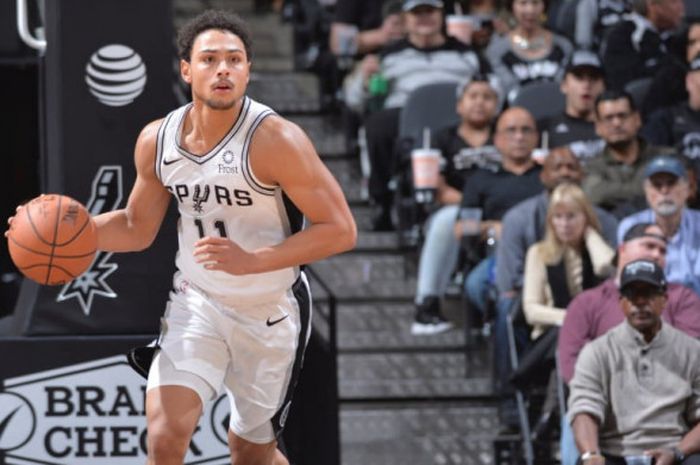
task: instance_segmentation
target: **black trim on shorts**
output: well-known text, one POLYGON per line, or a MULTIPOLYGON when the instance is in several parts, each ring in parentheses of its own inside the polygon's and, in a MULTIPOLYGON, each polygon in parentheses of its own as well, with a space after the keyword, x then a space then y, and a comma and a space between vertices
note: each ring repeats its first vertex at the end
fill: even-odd
POLYGON ((279 439, 285 425, 291 405, 293 394, 296 386, 298 382, 304 359, 304 355, 307 344, 307 335, 310 329, 311 317, 311 298, 309 290, 301 275, 292 286, 292 291, 299 305, 300 317, 300 329, 298 337, 298 343, 291 376, 284 399, 280 408, 271 419, 273 429, 275 437, 279 439))

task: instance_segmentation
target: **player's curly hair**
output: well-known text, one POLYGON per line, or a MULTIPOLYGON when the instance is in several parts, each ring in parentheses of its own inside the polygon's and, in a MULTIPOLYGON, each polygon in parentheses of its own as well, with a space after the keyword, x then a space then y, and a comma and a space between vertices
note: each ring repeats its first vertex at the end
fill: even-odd
POLYGON ((243 43, 246 53, 249 62, 252 58, 252 41, 250 32, 244 21, 237 15, 228 11, 218 10, 208 10, 191 19, 180 28, 177 38, 178 54, 179 58, 189 62, 191 58, 191 53, 193 44, 198 35, 205 31, 213 29, 228 31, 240 38, 243 43))

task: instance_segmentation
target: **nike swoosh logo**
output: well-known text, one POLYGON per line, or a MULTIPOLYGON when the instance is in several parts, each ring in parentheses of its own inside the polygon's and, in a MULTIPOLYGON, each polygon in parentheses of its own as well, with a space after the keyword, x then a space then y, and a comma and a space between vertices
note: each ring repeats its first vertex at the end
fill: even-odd
POLYGON ((288 314, 276 320, 270 320, 270 318, 267 319, 266 323, 268 327, 272 326, 286 319, 289 315, 288 314))
POLYGON ((169 165, 177 162, 183 159, 181 158, 177 158, 170 160, 168 160, 164 158, 163 160, 163 164, 165 165, 169 165))
POLYGON ((9 413, 7 417, 0 422, 0 437, 2 437, 5 430, 10 421, 17 412, 21 407, 22 406, 18 406, 16 409, 9 413))

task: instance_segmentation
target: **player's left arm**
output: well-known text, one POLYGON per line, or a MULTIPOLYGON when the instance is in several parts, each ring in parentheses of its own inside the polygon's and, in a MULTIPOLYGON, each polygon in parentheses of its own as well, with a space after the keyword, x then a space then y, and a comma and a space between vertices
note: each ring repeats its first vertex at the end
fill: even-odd
POLYGON ((194 252, 199 262, 204 263, 206 268, 225 271, 234 275, 260 273, 313 262, 350 249, 355 245, 357 233, 354 220, 340 186, 320 159, 307 135, 296 125, 280 117, 270 116, 263 121, 256 131, 250 149, 251 168, 258 180, 269 185, 278 185, 303 214, 308 224, 306 228, 277 244, 255 250, 244 250, 229 239, 210 237, 203 238, 196 243, 194 252))

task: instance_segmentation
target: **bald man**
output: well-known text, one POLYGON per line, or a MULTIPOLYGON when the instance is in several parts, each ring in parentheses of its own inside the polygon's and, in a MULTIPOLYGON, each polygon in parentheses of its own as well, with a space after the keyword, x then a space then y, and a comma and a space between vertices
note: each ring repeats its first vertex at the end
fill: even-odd
MULTIPOLYGON (((538 135, 533 117, 526 109, 515 107, 503 112, 497 122, 494 137, 494 144, 502 157, 501 165, 495 169, 479 169, 467 178, 463 190, 461 208, 477 208, 482 210, 482 217, 480 239, 485 240, 490 234, 497 237, 500 233, 500 220, 507 210, 519 201, 537 194, 542 191, 543 187, 539 177, 541 169, 533 160, 531 155, 538 142, 538 135)), ((434 256, 422 254, 419 266, 415 321, 412 327, 413 334, 432 334, 449 329, 450 325, 440 313, 440 300, 454 266, 445 266, 452 260, 437 252, 434 256)), ((489 258, 478 265, 470 275, 472 289, 474 293, 473 304, 482 311, 485 307, 487 283, 487 278, 493 263, 493 259, 489 258)), ((451 237, 447 234, 444 241, 456 241, 455 237, 451 237)), ((458 223, 456 223, 456 237, 461 236, 458 223)))

